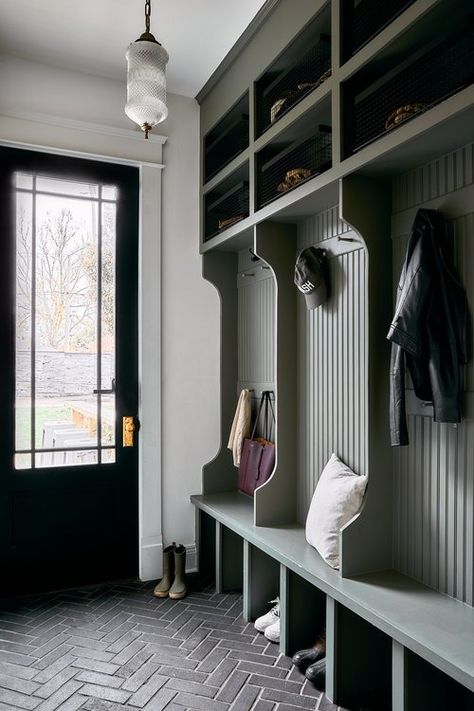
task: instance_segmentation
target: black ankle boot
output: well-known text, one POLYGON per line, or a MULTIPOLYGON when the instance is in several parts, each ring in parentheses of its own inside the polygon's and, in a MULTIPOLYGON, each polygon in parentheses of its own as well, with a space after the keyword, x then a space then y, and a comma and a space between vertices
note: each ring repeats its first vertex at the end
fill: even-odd
POLYGON ((292 660, 294 665, 304 672, 308 667, 321 659, 325 656, 326 650, 325 633, 323 632, 319 637, 316 643, 312 648, 299 651, 295 653, 292 660))
POLYGON ((295 653, 292 659, 293 664, 299 668, 303 672, 311 665, 321 659, 324 655, 324 651, 323 651, 317 647, 311 647, 313 648, 301 650, 295 653))
POLYGON ((305 675, 308 680, 312 682, 316 689, 323 691, 325 690, 325 658, 324 658, 311 665, 306 669, 305 675))

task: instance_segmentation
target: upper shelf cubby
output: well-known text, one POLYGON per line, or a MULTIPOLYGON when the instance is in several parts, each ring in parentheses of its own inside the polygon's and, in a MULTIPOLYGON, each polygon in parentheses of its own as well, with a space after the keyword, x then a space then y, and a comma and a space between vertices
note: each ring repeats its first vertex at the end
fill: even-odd
POLYGON ((233 106, 204 137, 204 182, 207 182, 228 164, 232 160, 249 146, 249 96, 247 91, 233 106))
POLYGON ((343 118, 343 153, 346 158, 410 120, 427 111, 473 83, 474 75, 474 21, 462 3, 452 3, 445 16, 436 13, 424 23, 420 23, 418 37, 414 35, 403 37, 387 52, 376 58, 343 84, 344 113, 343 118), (439 40, 439 24, 437 30, 434 21, 443 24, 443 40, 439 40))
POLYGON ((255 82, 256 118, 256 139, 260 136, 308 94, 323 83, 331 74, 331 44, 330 31, 331 27, 330 6, 328 3, 255 82))
POLYGON ((283 131, 273 140, 266 144, 256 155, 256 198, 257 210, 261 208, 330 168, 332 164, 331 98, 329 94, 324 101, 314 110, 309 111, 283 131))
POLYGON ((245 163, 223 180, 205 195, 205 223, 204 242, 222 233, 227 229, 249 215, 249 165, 245 163))
POLYGON ((378 34, 416 0, 345 0, 341 3, 342 51, 342 60, 346 61, 355 54, 366 44, 378 34))

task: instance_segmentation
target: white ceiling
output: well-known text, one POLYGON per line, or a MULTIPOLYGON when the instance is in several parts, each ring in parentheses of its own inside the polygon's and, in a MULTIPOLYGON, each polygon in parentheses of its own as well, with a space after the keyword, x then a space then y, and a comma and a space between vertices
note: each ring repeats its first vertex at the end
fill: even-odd
MULTIPOLYGON (((0 51, 65 68, 123 80, 125 76, 125 51, 128 44, 143 32, 144 0, 0 0, 0 51)), ((266 0, 152 0, 152 13, 151 30, 171 55, 168 67, 168 91, 187 96, 195 96, 266 0)))

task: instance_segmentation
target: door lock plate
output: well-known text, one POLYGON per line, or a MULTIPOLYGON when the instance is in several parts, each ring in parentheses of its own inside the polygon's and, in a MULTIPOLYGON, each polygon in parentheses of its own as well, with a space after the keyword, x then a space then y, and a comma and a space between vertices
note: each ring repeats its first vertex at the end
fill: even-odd
POLYGON ((136 429, 133 416, 124 416, 122 420, 123 428, 123 447, 134 447, 134 433, 136 429))

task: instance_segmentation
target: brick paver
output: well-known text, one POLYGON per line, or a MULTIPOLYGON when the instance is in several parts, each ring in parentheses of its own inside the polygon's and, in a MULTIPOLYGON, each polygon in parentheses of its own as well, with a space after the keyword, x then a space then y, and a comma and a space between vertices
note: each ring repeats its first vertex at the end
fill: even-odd
POLYGON ((205 711, 240 711, 337 710, 324 695, 313 689, 308 693, 308 685, 303 676, 295 672, 290 660, 279 655, 277 646, 268 642, 242 619, 242 597, 236 594, 219 595, 209 589, 201 589, 196 584, 186 599, 179 601, 154 598, 152 583, 125 582, 0 602, 0 711, 26 709, 45 711, 179 711, 198 709, 205 711))

